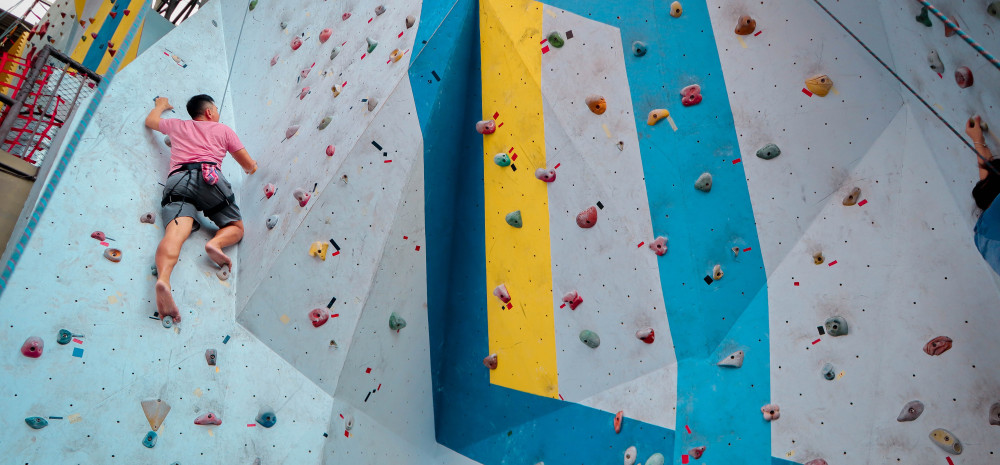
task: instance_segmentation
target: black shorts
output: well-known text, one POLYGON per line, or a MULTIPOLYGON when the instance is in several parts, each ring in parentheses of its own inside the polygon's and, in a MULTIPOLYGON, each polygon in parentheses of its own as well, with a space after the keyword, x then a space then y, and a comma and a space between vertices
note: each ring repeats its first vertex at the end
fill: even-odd
POLYGON ((180 169, 169 176, 163 191, 163 201, 161 214, 165 223, 179 217, 188 217, 195 218, 195 214, 200 211, 220 228, 242 219, 239 208, 235 203, 235 199, 230 183, 225 178, 220 170, 218 170, 219 180, 215 185, 210 185, 203 180, 200 164, 189 164, 187 169, 180 169))

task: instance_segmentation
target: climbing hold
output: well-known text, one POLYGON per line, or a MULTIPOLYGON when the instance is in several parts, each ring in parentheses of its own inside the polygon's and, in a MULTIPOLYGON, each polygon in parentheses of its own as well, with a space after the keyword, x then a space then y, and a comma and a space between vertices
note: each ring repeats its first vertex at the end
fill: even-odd
POLYGON ((922 413, 924 409, 923 403, 918 400, 914 400, 906 403, 897 417, 897 422, 906 422, 916 420, 922 413))
POLYGON ((833 87, 833 80, 826 75, 815 75, 805 80, 805 85, 810 92, 821 97, 825 97, 833 87))
POLYGON ((321 31, 319 35, 319 39, 320 43, 325 43, 332 35, 333 31, 329 28, 326 28, 321 31))
POLYGON ((987 6, 987 10, 988 14, 997 18, 1000 19, 1000 1, 996 2, 992 2, 987 6))
POLYGON ((650 344, 654 342, 655 338, 655 332, 653 328, 645 328, 639 330, 635 333, 636 337, 645 343, 650 344))
POLYGON ((637 454, 637 450, 635 446, 631 446, 626 449, 624 456, 624 465, 634 465, 636 461, 637 454))
POLYGON ((674 1, 670 6, 670 15, 675 18, 677 18, 681 16, 683 12, 682 6, 679 1, 674 1))
POLYGON ((604 97, 597 95, 591 95, 586 98, 586 102, 590 110, 597 115, 601 115, 605 113, 606 109, 606 101, 604 97))
POLYGON ((941 355, 952 347, 952 339, 945 336, 939 336, 929 341, 924 347, 924 352, 932 356, 941 355))
POLYGON ((397 62, 402 58, 403 54, 399 49, 395 49, 390 53, 390 58, 392 62, 397 62))
POLYGON ((332 93, 335 98, 339 96, 341 92, 342 89, 340 85, 334 84, 331 88, 332 93))
POLYGON ((382 5, 380 5, 375 8, 375 12, 376 16, 380 16, 381 14, 385 13, 386 10, 384 6, 382 5))
POLYGON ((159 399, 154 400, 146 400, 141 402, 142 409, 153 431, 157 431, 160 426, 171 409, 170 405, 166 402, 159 399))
POLYGON ((836 378, 836 374, 833 364, 827 363, 822 367, 821 372, 822 376, 827 380, 833 380, 836 378))
POLYGON ((310 93, 310 87, 306 86, 301 90, 299 95, 299 99, 302 100, 310 93))
POLYGON ((483 364, 491 370, 496 370, 498 365, 497 353, 493 353, 483 359, 483 364))
POLYGON ((296 135, 300 127, 299 125, 293 125, 286 129, 285 136, 286 139, 289 139, 296 135))
POLYGON ((955 78, 957 85, 961 88, 966 88, 972 86, 974 82, 973 76, 971 71, 967 66, 962 66, 957 69, 955 73, 955 78))
POLYGON ((163 327, 168 329, 172 327, 174 321, 172 316, 166 316, 161 319, 161 324, 163 327))
POLYGON ((505 220, 507 223, 509 225, 516 228, 520 228, 523 226, 521 212, 519 210, 506 214, 505 220))
POLYGON ((765 420, 770 421, 779 419, 780 415, 780 409, 778 405, 774 404, 767 404, 761 408, 761 411, 765 420))
POLYGON ((42 355, 44 343, 42 339, 36 336, 33 336, 26 339, 21 348, 21 353, 25 356, 31 358, 37 358, 42 355))
POLYGON ((660 256, 664 255, 668 251, 667 242, 667 238, 662 236, 658 236, 655 240, 650 243, 648 247, 657 255, 660 256))
POLYGON ((646 54, 648 50, 647 46, 644 42, 640 41, 636 41, 632 43, 632 49, 634 56, 638 57, 642 57, 646 54))
POLYGON ((664 456, 660 453, 653 453, 647 460, 645 465, 665 465, 665 460, 664 456))
MULTIPOLYGON (((342 46, 337 45, 333 48, 330 55, 330 59, 333 60, 342 50, 342 46)), ((340 93, 338 92, 340 91, 336 92, 334 93, 340 93)))
POLYGON ((98 231, 94 231, 91 235, 91 237, 100 241, 105 241, 106 237, 104 232, 98 231))
POLYGON ((501 167, 506 167, 511 165, 511 159, 507 153, 498 153, 493 159, 495 164, 501 167))
POLYGON ((367 51, 368 53, 372 53, 376 48, 378 44, 378 42, 373 39, 369 37, 367 39, 366 37, 367 45, 367 51))
POLYGON ((273 229, 277 224, 279 219, 279 215, 273 215, 267 219, 265 224, 268 230, 273 229))
POLYGON ((840 316, 834 316, 827 319, 824 324, 825 329, 828 334, 834 337, 844 336, 848 334, 849 330, 847 320, 840 316))
POLYGON ((155 446, 157 439, 157 435, 155 431, 150 431, 145 436, 142 442, 143 445, 148 448, 152 448, 155 446))
POLYGON ((494 289, 493 294, 497 297, 504 303, 510 303, 511 298, 507 289, 506 288, 505 284, 500 284, 494 289))
POLYGON ((150 224, 154 224, 155 222, 155 213, 153 212, 147 212, 140 216, 140 222, 143 223, 150 224))
POLYGON ((813 254, 814 264, 817 265, 823 264, 825 260, 825 258, 822 252, 817 252, 813 254))
MULTIPOLYGON (((279 57, 280 56, 276 55, 270 60, 270 64, 272 67, 276 65, 279 59, 279 57)), ((167 144, 168 146, 170 145, 168 144, 167 144)))
POLYGON ((373 98, 369 97, 368 100, 367 104, 367 108, 369 112, 373 111, 377 106, 379 102, 377 98, 373 98))
POLYGON ((929 9, 925 6, 921 8, 920 14, 915 17, 916 21, 922 24, 927 27, 932 27, 933 24, 929 16, 929 9))
POLYGON ((330 116, 325 116, 321 121, 317 127, 317 129, 322 130, 326 128, 332 121, 332 117, 330 116))
POLYGON ((561 34, 557 31, 553 31, 548 35, 547 39, 550 44, 555 48, 559 48, 564 47, 565 41, 561 34))
POLYGON ((946 429, 939 428, 932 431, 929 436, 934 443, 943 450, 952 455, 960 455, 963 451, 963 446, 957 437, 946 429))
POLYGON ((748 15, 743 15, 738 18, 736 27, 735 28, 735 33, 738 35, 747 35, 751 34, 755 31, 756 27, 756 22, 753 18, 748 15))
POLYGON ((218 416, 211 412, 208 412, 198 417, 194 420, 194 424, 199 425, 207 426, 208 425, 214 425, 218 426, 222 424, 222 420, 218 416))
POLYGON ((997 403, 992 404, 989 410, 989 425, 1000 426, 1000 402, 995 402, 997 403))
POLYGON ((739 247, 732 247, 731 250, 733 252, 734 256, 734 258, 739 256, 740 251, 739 247))
POLYGON ((705 451, 706 450, 706 446, 698 446, 700 447, 696 447, 689 450, 688 453, 692 458, 696 459, 700 459, 705 451))
POLYGON ((353 427, 354 423, 354 419, 353 415, 347 414, 345 414, 344 417, 345 423, 344 421, 346 431, 350 431, 353 427))
POLYGON ((301 39, 299 37, 295 37, 292 41, 290 45, 293 50, 297 50, 301 47, 302 43, 301 39))
POLYGON ((670 115, 668 110, 664 109, 654 109, 648 114, 647 121, 647 125, 652 126, 656 125, 660 121, 669 117, 670 115))
POLYGON ((716 264, 713 268, 712 275, 713 280, 718 280, 722 279, 723 275, 724 275, 720 265, 716 264))
POLYGON ((494 133, 496 129, 496 125, 494 120, 485 120, 477 122, 476 127, 476 131, 480 134, 488 135, 494 133))
POLYGON ((329 157, 330 157, 334 156, 335 152, 335 147, 332 145, 328 145, 328 146, 325 151, 326 155, 329 157))
POLYGON ((555 181, 557 176, 555 170, 551 168, 538 168, 535 172, 536 178, 545 182, 550 183, 555 181))
POLYGON ((741 368, 744 360, 744 352, 741 350, 732 353, 718 362, 716 366, 739 368, 741 368))
POLYGON ((389 318, 389 326, 391 330, 397 331, 402 329, 406 327, 406 320, 395 312, 392 312, 389 318))
POLYGON ((46 419, 37 416, 35 417, 31 417, 25 418, 26 424, 33 429, 41 429, 49 425, 46 419))
POLYGON ((350 12, 346 12, 342 14, 342 20, 346 21, 348 19, 351 17, 351 13, 350 12))
POLYGON ((122 253, 119 249, 111 248, 107 248, 104 252, 104 257, 110 261, 116 263, 120 262, 122 258, 122 253))
POLYGON ((762 159, 769 160, 775 158, 781 154, 781 149, 772 143, 766 145, 760 149, 756 152, 756 156, 762 159))
POLYGON ((805 464, 802 465, 828 465, 828 464, 824 459, 820 458, 819 459, 815 459, 805 463, 805 464))
POLYGON ((697 190, 705 192, 709 192, 712 187, 712 174, 705 172, 707 173, 702 173, 696 181, 694 186, 697 190))
POLYGON ((285 30, 287 27, 287 22, 282 21, 279 25, 282 30, 285 30))
POLYGON ((206 362, 210 366, 215 366, 217 358, 217 351, 214 349, 207 349, 205 353, 206 362))
POLYGON ((586 345, 591 348, 597 348, 600 344, 600 339, 598 335, 594 332, 590 330, 582 330, 579 335, 579 339, 586 345))
POLYGON ((272 427, 276 422, 276 415, 268 409, 262 409, 256 419, 257 424, 263 427, 268 428, 272 427))
POLYGON ((596 207, 592 206, 577 214, 576 218, 576 222, 580 228, 589 228, 593 227, 596 223, 597 219, 597 211, 596 207))
POLYGON ((614 419, 614 429, 616 433, 617 434, 621 432, 622 423, 623 417, 623 411, 618 411, 615 416, 614 419))
POLYGON ((264 189, 265 197, 268 198, 272 197, 276 191, 276 188, 274 184, 269 183, 264 186, 264 189))
POLYGON ((249 3, 249 10, 252 11, 256 8, 258 1, 259 0, 251 0, 249 3))
POLYGON ((696 84, 692 84, 683 88, 681 91, 682 101, 682 106, 692 106, 697 104, 701 102, 702 98, 700 85, 696 84))
POLYGON ((309 255, 319 258, 324 261, 330 244, 324 241, 317 241, 312 243, 309 250, 309 255))
POLYGON ((416 22, 416 18, 414 16, 410 15, 406 17, 405 24, 407 29, 411 28, 415 23, 416 22))
POLYGON ((65 345, 71 342, 72 336, 71 331, 64 329, 60 329, 58 332, 57 343, 61 345, 65 345))
POLYGON ((329 313, 326 309, 320 308, 316 308, 309 312, 308 316, 314 327, 320 327, 328 321, 329 317, 329 313))
POLYGON ((928 55, 928 63, 930 68, 934 71, 940 74, 944 73, 945 69, 944 65, 937 51, 935 50, 931 50, 928 55))
POLYGON ((575 310, 583 301, 582 297, 578 293, 576 290, 574 290, 567 293, 562 297, 562 301, 567 304, 568 304, 571 310, 575 310))
POLYGON ((231 271, 231 265, 225 265, 220 268, 216 273, 218 278, 222 281, 226 281, 230 277, 231 271))
MULTIPOLYGON (((952 27, 945 24, 945 37, 950 37, 954 35, 957 31, 958 30, 956 27, 952 27)), ((952 22, 957 26, 959 26, 957 20, 953 19, 952 18, 952 22)))
POLYGON ((299 202, 300 207, 305 207, 309 201, 311 197, 310 193, 300 188, 293 190, 293 195, 295 199, 299 202))
POLYGON ((842 204, 845 206, 852 206, 856 205, 860 197, 861 193, 861 189, 858 187, 854 187, 847 196, 843 199, 842 204))

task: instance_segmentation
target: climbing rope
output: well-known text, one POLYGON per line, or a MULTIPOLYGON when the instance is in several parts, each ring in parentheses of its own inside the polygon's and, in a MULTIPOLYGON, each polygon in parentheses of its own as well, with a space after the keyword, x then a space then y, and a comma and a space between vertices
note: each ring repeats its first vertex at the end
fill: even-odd
POLYGON ((916 0, 923 5, 943 22, 947 28, 953 29, 957 34, 978 52, 982 55, 1000 71, 1000 60, 993 56, 956 24, 949 19, 935 7, 926 0, 916 0))
POLYGON ((236 44, 234 48, 233 60, 229 65, 230 70, 227 79, 223 94, 219 106, 220 110, 223 107, 227 93, 234 67, 233 69, 239 46, 241 42, 242 34, 246 19, 248 13, 250 9, 248 7, 244 12, 244 16, 241 25, 236 44))
MULTIPOLYGON (((970 142, 949 123, 923 98, 884 61, 876 54, 842 22, 828 9, 818 0, 812 0, 874 58, 899 82, 931 112, 936 117, 970 149, 976 154, 978 158, 984 162, 983 165, 995 174, 1000 175, 1000 174, 989 162, 986 158, 979 154, 974 145, 970 142)), ((979 46, 962 31, 963 37, 972 44, 979 46)), ((976 50, 981 50, 988 59, 997 60, 987 53, 980 47, 976 50)), ((955 25, 938 12, 934 13, 945 20, 947 24, 955 25)), ((925 0, 917 0, 923 3, 929 5, 925 0)), ((956 31, 961 31, 959 30, 956 25, 956 31)))

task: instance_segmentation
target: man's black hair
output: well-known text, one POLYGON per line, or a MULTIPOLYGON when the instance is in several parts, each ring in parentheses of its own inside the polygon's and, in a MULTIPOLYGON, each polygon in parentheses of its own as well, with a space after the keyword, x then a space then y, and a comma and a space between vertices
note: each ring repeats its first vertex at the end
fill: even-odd
MULTIPOLYGON (((973 189, 972 194, 978 207, 983 210, 988 209, 994 200, 1000 193, 1000 176, 989 169, 986 178, 978 182, 973 189)), ((1000 172, 1000 159, 993 159, 988 162, 996 171, 1000 172)))
POLYGON ((214 100, 211 96, 204 94, 193 96, 187 103, 186 108, 189 114, 192 118, 196 118, 203 113, 206 108, 211 104, 214 104, 214 100))

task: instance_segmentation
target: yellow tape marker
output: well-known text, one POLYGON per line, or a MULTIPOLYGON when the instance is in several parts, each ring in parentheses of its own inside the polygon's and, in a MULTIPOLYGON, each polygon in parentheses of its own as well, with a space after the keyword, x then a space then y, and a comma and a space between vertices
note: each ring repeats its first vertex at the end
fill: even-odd
POLYGON ((76 423, 82 421, 82 416, 79 414, 72 414, 67 417, 68 422, 72 424, 72 423, 76 423))
POLYGON ((602 127, 607 137, 610 138, 612 137, 611 133, 609 129, 606 124, 602 124, 602 127))
POLYGON ((839 95, 839 92, 836 87, 832 87, 831 89, 832 91, 835 95, 839 95))
POLYGON ((284 324, 288 324, 290 321, 290 319, 287 314, 283 314, 279 319, 284 324))
POLYGON ((489 351, 499 353, 499 368, 490 372, 490 383, 524 392, 558 399, 558 384, 553 305, 549 216, 546 184, 535 179, 533 168, 545 165, 545 140, 539 43, 543 36, 543 5, 533 0, 482 0, 480 12, 482 63, 483 119, 490 119, 499 112, 498 121, 504 123, 503 131, 484 136, 484 179, 486 278, 489 351), (509 152, 521 155, 512 163, 519 169, 497 167, 492 161, 494 153, 509 152), (505 284, 512 297, 510 310, 491 293, 498 284, 505 284), (513 228, 505 222, 505 214, 519 209, 526 224, 524 228, 513 228))
POLYGON ((784 455, 787 457, 791 457, 795 455, 795 451, 793 450, 789 451, 784 455))
POLYGON ((667 115, 667 120, 672 129, 676 132, 678 129, 678 128, 675 122, 672 117, 672 116, 667 115))
POLYGON ((748 47, 746 43, 743 39, 742 37, 737 36, 737 39, 740 44, 743 47, 741 48, 747 49, 748 47))

